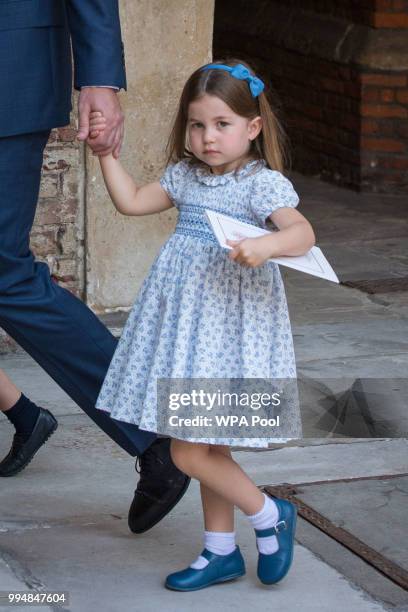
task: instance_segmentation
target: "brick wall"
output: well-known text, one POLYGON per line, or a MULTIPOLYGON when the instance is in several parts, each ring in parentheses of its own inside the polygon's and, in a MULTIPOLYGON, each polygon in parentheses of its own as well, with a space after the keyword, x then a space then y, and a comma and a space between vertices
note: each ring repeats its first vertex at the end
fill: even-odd
POLYGON ((248 59, 265 78, 271 82, 292 146, 293 167, 301 172, 314 175, 355 189, 395 193, 408 191, 408 0, 341 0, 335 3, 328 0, 287 0, 283 1, 255 0, 248 4, 245 0, 219 0, 216 4, 214 38, 214 57, 232 55, 248 59))
POLYGON ((379 72, 367 72, 360 75, 361 93, 361 126, 360 149, 361 183, 363 187, 378 184, 382 191, 408 191, 408 76, 404 73, 387 74, 379 72))
POLYGON ((298 10, 313 12, 324 15, 325 14, 354 23, 370 26, 376 28, 404 28, 408 27, 408 0, 339 0, 335 1, 331 0, 286 0, 285 5, 289 8, 294 8, 298 10))
POLYGON ((83 170, 81 162, 81 152, 79 144, 76 140, 76 131, 72 126, 53 130, 45 151, 41 187, 37 211, 31 236, 31 247, 37 258, 47 262, 53 277, 60 285, 68 289, 78 296, 83 297, 84 268, 83 247, 83 212, 81 183, 83 170))

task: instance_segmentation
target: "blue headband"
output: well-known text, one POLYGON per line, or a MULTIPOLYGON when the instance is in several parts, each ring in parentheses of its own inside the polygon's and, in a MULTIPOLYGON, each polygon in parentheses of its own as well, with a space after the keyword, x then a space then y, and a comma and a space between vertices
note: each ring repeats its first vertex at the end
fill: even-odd
POLYGON ((238 64, 233 67, 222 64, 210 64, 203 67, 202 70, 219 69, 224 70, 230 73, 234 77, 240 80, 245 80, 248 82, 251 93, 253 97, 257 97, 264 89, 264 85, 263 81, 259 78, 251 74, 249 70, 242 64, 238 64))

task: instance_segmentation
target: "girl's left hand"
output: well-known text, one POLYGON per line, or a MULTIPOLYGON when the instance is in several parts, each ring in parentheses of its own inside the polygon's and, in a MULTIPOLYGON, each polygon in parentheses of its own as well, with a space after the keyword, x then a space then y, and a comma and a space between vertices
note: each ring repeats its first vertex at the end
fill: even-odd
POLYGON ((234 248, 229 254, 229 258, 244 266, 251 267, 257 267, 263 264, 271 255, 264 242, 259 238, 248 238, 238 241, 227 240, 226 243, 234 248))

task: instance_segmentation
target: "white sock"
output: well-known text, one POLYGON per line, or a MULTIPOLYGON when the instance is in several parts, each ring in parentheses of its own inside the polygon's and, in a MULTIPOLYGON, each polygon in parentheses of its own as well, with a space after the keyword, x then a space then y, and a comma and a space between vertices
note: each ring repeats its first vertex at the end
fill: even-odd
MULTIPOLYGON (((257 513, 253 515, 248 515, 248 518, 254 529, 267 529, 272 527, 278 522, 279 516, 279 511, 277 506, 271 498, 263 493, 265 500, 263 508, 257 513)), ((279 548, 278 540, 276 536, 267 536, 269 537, 256 538, 259 552, 266 554, 274 554, 279 548)))
MULTIPOLYGON (((235 532, 214 532, 204 531, 204 548, 218 555, 227 555, 233 552, 236 548, 235 539, 235 532)), ((200 554, 197 559, 190 565, 191 568, 196 569, 202 569, 208 565, 209 561, 200 554)))

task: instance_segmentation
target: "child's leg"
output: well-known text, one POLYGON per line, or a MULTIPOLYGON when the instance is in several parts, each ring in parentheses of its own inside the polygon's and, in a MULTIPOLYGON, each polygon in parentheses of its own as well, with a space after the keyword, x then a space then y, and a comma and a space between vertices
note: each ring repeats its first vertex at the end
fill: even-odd
MULTIPOLYGON (((228 555, 234 551, 236 547, 235 541, 234 520, 234 506, 224 498, 200 482, 201 499, 203 510, 205 531, 204 534, 204 548, 218 555, 228 555)), ((195 569, 202 569, 208 565, 208 561, 200 555, 190 566, 195 569)), ((228 456, 230 452, 228 447, 218 446, 212 446, 210 451, 222 453, 228 456)))
POLYGON ((239 577, 245 573, 245 566, 239 548, 235 546, 235 534, 233 530, 233 506, 237 506, 248 516, 253 526, 257 530, 257 542, 260 553, 258 563, 258 576, 263 583, 270 584, 280 580, 287 572, 291 562, 289 545, 283 559, 284 563, 273 554, 280 549, 276 536, 270 534, 279 517, 279 510, 276 503, 262 493, 232 458, 228 449, 218 446, 171 439, 171 455, 174 463, 182 471, 200 481, 205 525, 205 551, 185 570, 169 575, 166 580, 166 587, 178 590, 192 590, 209 586, 214 583, 239 577))
MULTIPOLYGON (((220 495, 200 482, 200 487, 203 510, 205 530, 209 532, 234 532, 234 505, 225 499, 225 497, 220 495)), ((218 452, 227 456, 231 457, 230 448, 225 446, 214 446, 209 447, 211 452, 218 452)))
POLYGON ((232 532, 234 529, 234 506, 223 497, 216 493, 206 486, 200 483, 200 488, 204 519, 204 524, 206 531, 219 532, 232 532))
POLYGON ((172 439, 171 444, 171 453, 173 461, 178 468, 190 476, 195 478, 228 502, 240 508, 245 514, 250 515, 257 513, 263 508, 265 498, 262 493, 231 456, 212 450, 211 445, 187 442, 182 440, 172 439))
MULTIPOLYGON (((204 548, 209 551, 218 555, 230 555, 236 548, 234 525, 234 506, 228 502, 223 498, 204 485, 200 484, 200 487, 204 518, 205 529, 204 534, 204 548)), ((208 560, 200 555, 190 566, 194 569, 202 569, 208 565, 208 560)))
MULTIPOLYGON (((174 439, 171 442, 171 453, 173 461, 180 470, 199 480, 201 485, 213 492, 214 496, 203 499, 203 506, 206 525, 216 526, 221 525, 233 525, 232 510, 233 506, 238 506, 248 517, 254 529, 265 529, 274 525, 278 520, 279 512, 275 503, 258 489, 256 485, 233 459, 228 449, 220 452, 221 447, 203 444, 192 443, 174 439), (223 519, 217 519, 216 513, 211 506, 212 499, 223 514, 223 519), (222 505, 222 498, 228 503, 222 505)), ((258 548, 266 554, 270 554, 278 550, 278 542, 275 535, 258 539, 258 548)))

